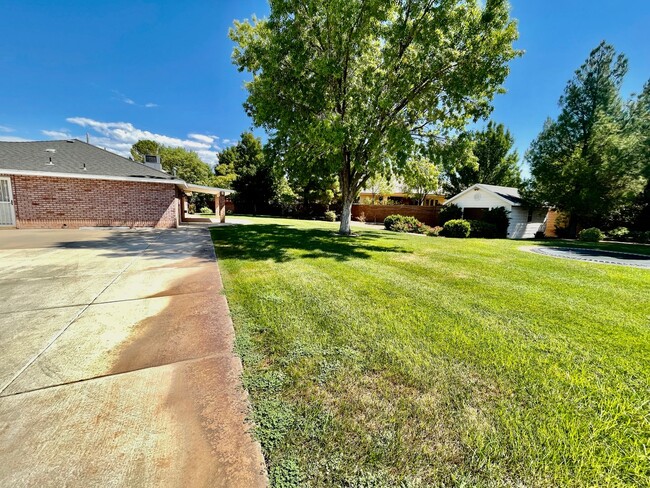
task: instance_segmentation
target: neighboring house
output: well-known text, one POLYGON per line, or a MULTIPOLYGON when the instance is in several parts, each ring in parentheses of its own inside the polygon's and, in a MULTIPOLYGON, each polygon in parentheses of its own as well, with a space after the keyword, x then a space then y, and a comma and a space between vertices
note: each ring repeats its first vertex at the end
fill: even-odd
POLYGON ((216 195, 215 200, 223 208, 227 190, 189 184, 163 171, 156 156, 148 156, 147 163, 142 164, 75 139, 69 140, 26 142, 0 142, 0 226, 23 228, 69 228, 109 226, 149 227, 166 228, 177 227, 184 217, 183 207, 186 195, 196 192, 216 195))
MULTIPOLYGON (((406 187, 398 181, 391 184, 388 191, 384 191, 380 194, 374 191, 370 188, 360 190, 359 199, 360 203, 365 204, 371 204, 374 199, 378 204, 380 200, 388 199, 396 205, 418 205, 418 202, 411 195, 406 187)), ((445 196, 432 193, 427 195, 424 202, 424 206, 441 206, 445 201, 445 196)))
POLYGON ((515 239, 528 238, 533 238, 538 231, 545 232, 548 210, 544 208, 534 208, 527 206, 520 196, 517 188, 480 184, 476 184, 447 200, 446 205, 455 204, 463 210, 463 218, 470 220, 479 220, 486 209, 498 207, 503 207, 510 212, 510 221, 507 237, 515 239))

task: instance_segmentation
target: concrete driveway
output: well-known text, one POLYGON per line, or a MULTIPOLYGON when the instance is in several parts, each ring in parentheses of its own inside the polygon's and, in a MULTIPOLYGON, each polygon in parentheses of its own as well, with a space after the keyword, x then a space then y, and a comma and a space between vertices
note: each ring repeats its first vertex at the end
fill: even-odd
POLYGON ((160 231, 154 230, 18 230, 0 231, 0 456, 0 486, 176 486, 253 487, 266 485, 265 471, 259 445, 252 440, 245 420, 247 403, 239 382, 241 364, 232 352, 233 330, 209 233, 202 227, 160 231))

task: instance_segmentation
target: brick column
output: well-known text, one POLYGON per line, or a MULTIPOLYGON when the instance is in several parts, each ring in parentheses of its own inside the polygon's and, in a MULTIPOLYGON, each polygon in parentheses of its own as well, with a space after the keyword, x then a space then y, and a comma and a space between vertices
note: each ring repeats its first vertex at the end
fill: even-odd
POLYGON ((220 221, 221 223, 225 223, 226 217, 225 206, 225 192, 221 191, 219 194, 218 198, 219 204, 219 214, 220 221))

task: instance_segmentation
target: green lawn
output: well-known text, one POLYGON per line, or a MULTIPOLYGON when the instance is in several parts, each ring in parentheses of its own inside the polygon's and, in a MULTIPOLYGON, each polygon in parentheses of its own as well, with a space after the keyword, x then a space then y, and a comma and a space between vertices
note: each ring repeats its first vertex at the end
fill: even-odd
POLYGON ((245 364, 244 382, 251 395, 255 420, 274 486, 529 486, 650 486, 650 274, 649 270, 558 259, 519 250, 526 243, 502 240, 458 240, 399 234, 359 227, 357 238, 336 236, 337 224, 276 219, 251 219, 255 224, 215 228, 212 233, 237 334, 237 349, 245 364))

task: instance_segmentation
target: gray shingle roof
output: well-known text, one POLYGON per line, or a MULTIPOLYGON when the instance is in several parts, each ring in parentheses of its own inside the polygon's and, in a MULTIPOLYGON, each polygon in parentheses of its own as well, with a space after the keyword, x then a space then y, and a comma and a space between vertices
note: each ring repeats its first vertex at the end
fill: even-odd
POLYGON ((24 142, 0 142, 0 169, 34 171, 56 173, 76 174, 118 177, 133 177, 145 180, 175 180, 172 175, 159 171, 79 140, 67 140, 24 142), (51 156, 53 165, 47 164, 51 156), (53 148, 55 152, 45 151, 53 148))
POLYGON ((480 184, 480 186, 514 203, 519 204, 524 203, 520 196, 518 189, 513 187, 497 186, 496 185, 480 184))

